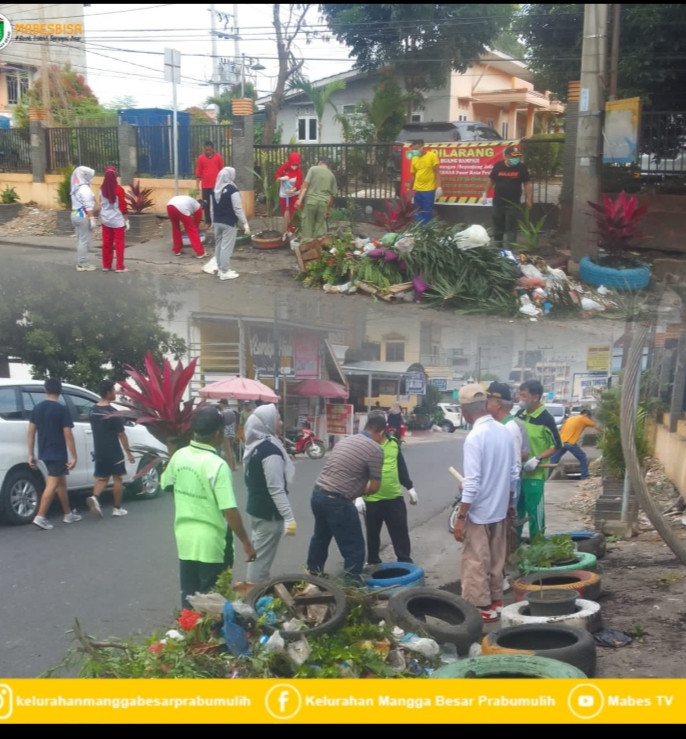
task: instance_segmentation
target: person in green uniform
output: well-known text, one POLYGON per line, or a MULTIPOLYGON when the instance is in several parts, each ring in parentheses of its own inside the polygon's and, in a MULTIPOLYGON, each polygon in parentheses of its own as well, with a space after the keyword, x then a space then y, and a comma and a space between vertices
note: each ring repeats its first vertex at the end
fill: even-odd
MULTIPOLYGON (((522 465, 521 476, 521 490, 517 506, 518 519, 529 516, 529 533, 532 540, 538 533, 545 533, 544 486, 548 469, 538 467, 542 461, 551 457, 563 447, 554 418, 546 409, 542 402, 543 388, 539 380, 527 380, 519 387, 519 402, 521 407, 516 417, 524 423, 530 449, 530 454, 522 465)), ((522 527, 518 527, 518 536, 521 540, 522 527)))
POLYGON ((327 157, 321 156, 316 165, 309 168, 295 206, 302 209, 302 217, 299 231, 299 235, 302 241, 319 238, 327 234, 327 220, 330 214, 337 188, 336 178, 330 168, 331 160, 327 157))

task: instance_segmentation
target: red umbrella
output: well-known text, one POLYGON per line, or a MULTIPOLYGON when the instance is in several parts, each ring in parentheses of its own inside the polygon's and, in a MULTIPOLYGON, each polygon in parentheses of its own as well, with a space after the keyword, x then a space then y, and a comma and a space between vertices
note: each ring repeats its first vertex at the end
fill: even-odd
POLYGON ((203 398, 230 398, 244 400, 261 400, 265 402, 277 403, 280 398, 273 390, 266 385, 256 380, 242 377, 233 377, 210 384, 199 390, 199 395, 203 398))
POLYGON ((288 389, 292 395, 303 397, 319 397, 327 399, 336 398, 343 399, 347 399, 349 395, 348 389, 344 386, 329 380, 317 379, 307 379, 288 389))

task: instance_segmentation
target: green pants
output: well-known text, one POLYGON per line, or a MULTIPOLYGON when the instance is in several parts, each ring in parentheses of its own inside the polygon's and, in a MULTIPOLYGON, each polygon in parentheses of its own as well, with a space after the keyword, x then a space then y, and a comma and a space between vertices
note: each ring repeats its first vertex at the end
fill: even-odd
POLYGON ((302 215, 299 234, 302 241, 318 238, 326 235, 327 231, 326 216, 329 204, 320 202, 306 200, 303 206, 302 215))
MULTIPOLYGON (((517 505, 517 518, 521 519, 528 515, 529 519, 528 523, 529 529, 530 539, 533 539, 538 533, 543 534, 545 530, 544 485, 544 479, 528 478, 521 478, 521 490, 517 505)), ((518 539, 521 539, 523 526, 517 528, 518 539)))

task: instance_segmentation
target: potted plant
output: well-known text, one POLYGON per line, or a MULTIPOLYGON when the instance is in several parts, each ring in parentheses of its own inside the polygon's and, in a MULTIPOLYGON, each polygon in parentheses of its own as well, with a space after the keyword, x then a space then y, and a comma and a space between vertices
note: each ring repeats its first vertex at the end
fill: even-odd
POLYGON ((267 228, 252 235, 251 240, 255 247, 261 249, 274 249, 283 246, 285 242, 282 238, 282 233, 278 228, 279 182, 275 180, 271 181, 264 176, 253 170, 250 170, 261 184, 261 195, 263 196, 266 210, 265 220, 267 228))
POLYGON ((0 223, 4 223, 12 220, 18 216, 21 208, 20 198, 14 187, 6 185, 0 194, 0 223))
POLYGON ((640 221, 648 210, 648 206, 639 207, 636 195, 627 196, 623 190, 615 199, 605 194, 601 203, 588 203, 593 210, 593 215, 596 221, 599 253, 596 257, 582 257, 579 266, 579 275, 582 280, 594 286, 603 286, 619 290, 639 290, 647 287, 650 281, 650 270, 648 266, 626 254, 632 247, 635 241, 644 237, 639 228, 640 221))
POLYGON ((141 187, 140 180, 134 180, 128 186, 129 191, 125 194, 129 218, 130 228, 127 234, 127 241, 142 243, 154 237, 157 233, 157 215, 143 212, 154 206, 153 189, 141 187))

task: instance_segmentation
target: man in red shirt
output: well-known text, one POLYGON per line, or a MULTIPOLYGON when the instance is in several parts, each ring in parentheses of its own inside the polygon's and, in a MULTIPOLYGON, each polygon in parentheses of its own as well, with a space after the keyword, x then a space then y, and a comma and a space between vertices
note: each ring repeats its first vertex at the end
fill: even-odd
POLYGON ((204 144, 204 153, 198 157, 196 167, 196 190, 201 190, 206 224, 210 226, 212 221, 211 217, 210 202, 211 195, 215 185, 219 171, 224 168, 223 160, 220 154, 214 151, 214 147, 212 142, 208 140, 204 144))

